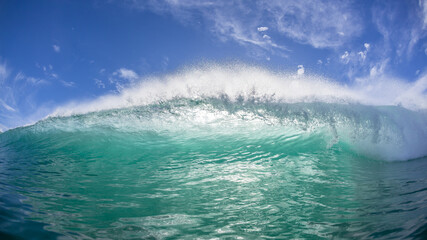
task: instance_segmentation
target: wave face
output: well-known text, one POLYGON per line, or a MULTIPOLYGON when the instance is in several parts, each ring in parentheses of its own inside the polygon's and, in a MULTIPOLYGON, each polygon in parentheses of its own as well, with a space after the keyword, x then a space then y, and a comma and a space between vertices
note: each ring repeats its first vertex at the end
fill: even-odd
POLYGON ((321 80, 290 78, 283 83, 270 74, 250 69, 244 73, 213 70, 180 74, 184 79, 179 86, 178 75, 164 81, 150 80, 137 87, 126 90, 119 96, 107 96, 92 102, 71 105, 58 109, 49 117, 33 125, 14 129, 0 134, 0 236, 44 239, 61 237, 80 238, 247 238, 422 238, 427 232, 427 191, 425 187, 427 166, 427 115, 425 111, 396 106, 380 106, 371 98, 370 103, 362 101, 361 95, 353 90, 321 80), (213 81, 229 76, 228 81, 213 81), (268 84, 258 84, 260 77, 268 84), (282 83, 289 88, 280 90, 282 83))

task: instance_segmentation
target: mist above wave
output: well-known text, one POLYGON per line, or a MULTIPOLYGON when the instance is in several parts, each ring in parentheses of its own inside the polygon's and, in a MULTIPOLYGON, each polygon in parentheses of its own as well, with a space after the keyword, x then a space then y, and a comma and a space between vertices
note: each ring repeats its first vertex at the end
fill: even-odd
POLYGON ((290 103, 301 102, 350 103, 359 103, 367 105, 398 105, 413 110, 427 109, 427 98, 424 92, 427 88, 427 76, 420 78, 416 83, 409 83, 391 79, 384 79, 357 81, 351 85, 343 85, 320 76, 300 75, 273 72, 265 69, 241 64, 219 65, 212 64, 201 67, 195 67, 184 70, 177 73, 163 76, 140 79, 139 83, 124 89, 118 94, 106 95, 93 100, 81 102, 72 102, 55 110, 50 116, 64 116, 111 109, 145 105, 177 98, 199 99, 208 98, 226 98, 232 101, 243 100, 270 101, 290 103))

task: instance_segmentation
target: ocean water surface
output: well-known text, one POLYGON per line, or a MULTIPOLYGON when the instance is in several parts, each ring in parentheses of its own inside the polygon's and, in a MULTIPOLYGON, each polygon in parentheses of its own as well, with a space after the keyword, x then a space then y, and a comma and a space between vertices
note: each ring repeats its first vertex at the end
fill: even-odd
POLYGON ((107 96, 92 102, 71 104, 57 110, 48 117, 32 125, 12 129, 0 134, 0 238, 7 239, 248 239, 425 239, 427 234, 427 111, 402 105, 385 105, 368 98, 359 92, 323 82, 273 76, 255 69, 247 70, 233 74, 230 70, 194 71, 162 81, 148 81, 138 88, 129 89, 119 96, 107 96))

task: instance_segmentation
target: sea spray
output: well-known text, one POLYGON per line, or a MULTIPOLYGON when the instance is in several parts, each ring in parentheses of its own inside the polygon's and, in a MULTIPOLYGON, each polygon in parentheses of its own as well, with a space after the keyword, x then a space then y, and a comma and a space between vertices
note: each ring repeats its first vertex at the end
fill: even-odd
POLYGON ((310 102, 339 103, 358 103, 366 105, 400 106, 413 110, 427 110, 427 95, 423 92, 427 91, 427 76, 422 77, 414 83, 407 83, 393 79, 379 79, 375 81, 358 81, 350 85, 344 85, 326 78, 314 75, 299 75, 275 72, 260 68, 241 64, 219 65, 212 64, 186 69, 174 74, 146 78, 128 88, 123 88, 119 94, 101 96, 98 99, 80 102, 72 102, 55 110, 50 116, 62 116, 110 109, 145 105, 178 98, 199 99, 224 97, 234 102, 241 100, 267 100, 285 103, 310 102))

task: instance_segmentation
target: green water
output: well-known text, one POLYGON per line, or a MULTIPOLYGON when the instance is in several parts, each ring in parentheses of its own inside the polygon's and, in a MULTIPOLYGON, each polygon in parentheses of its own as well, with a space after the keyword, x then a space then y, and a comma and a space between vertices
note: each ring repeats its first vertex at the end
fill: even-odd
POLYGON ((425 116, 405 109, 319 103, 305 104, 282 104, 232 103, 214 100, 198 101, 179 100, 142 107, 112 110, 68 117, 50 118, 31 126, 10 130, 0 135, 0 237, 34 239, 143 239, 261 239, 265 238, 290 239, 403 239, 424 239, 427 233, 427 158, 400 159, 404 156, 423 155, 427 148, 425 142, 413 143, 406 138, 422 139, 425 128, 425 116), (421 132, 415 135, 398 121, 397 115, 411 116, 410 123, 421 132))

